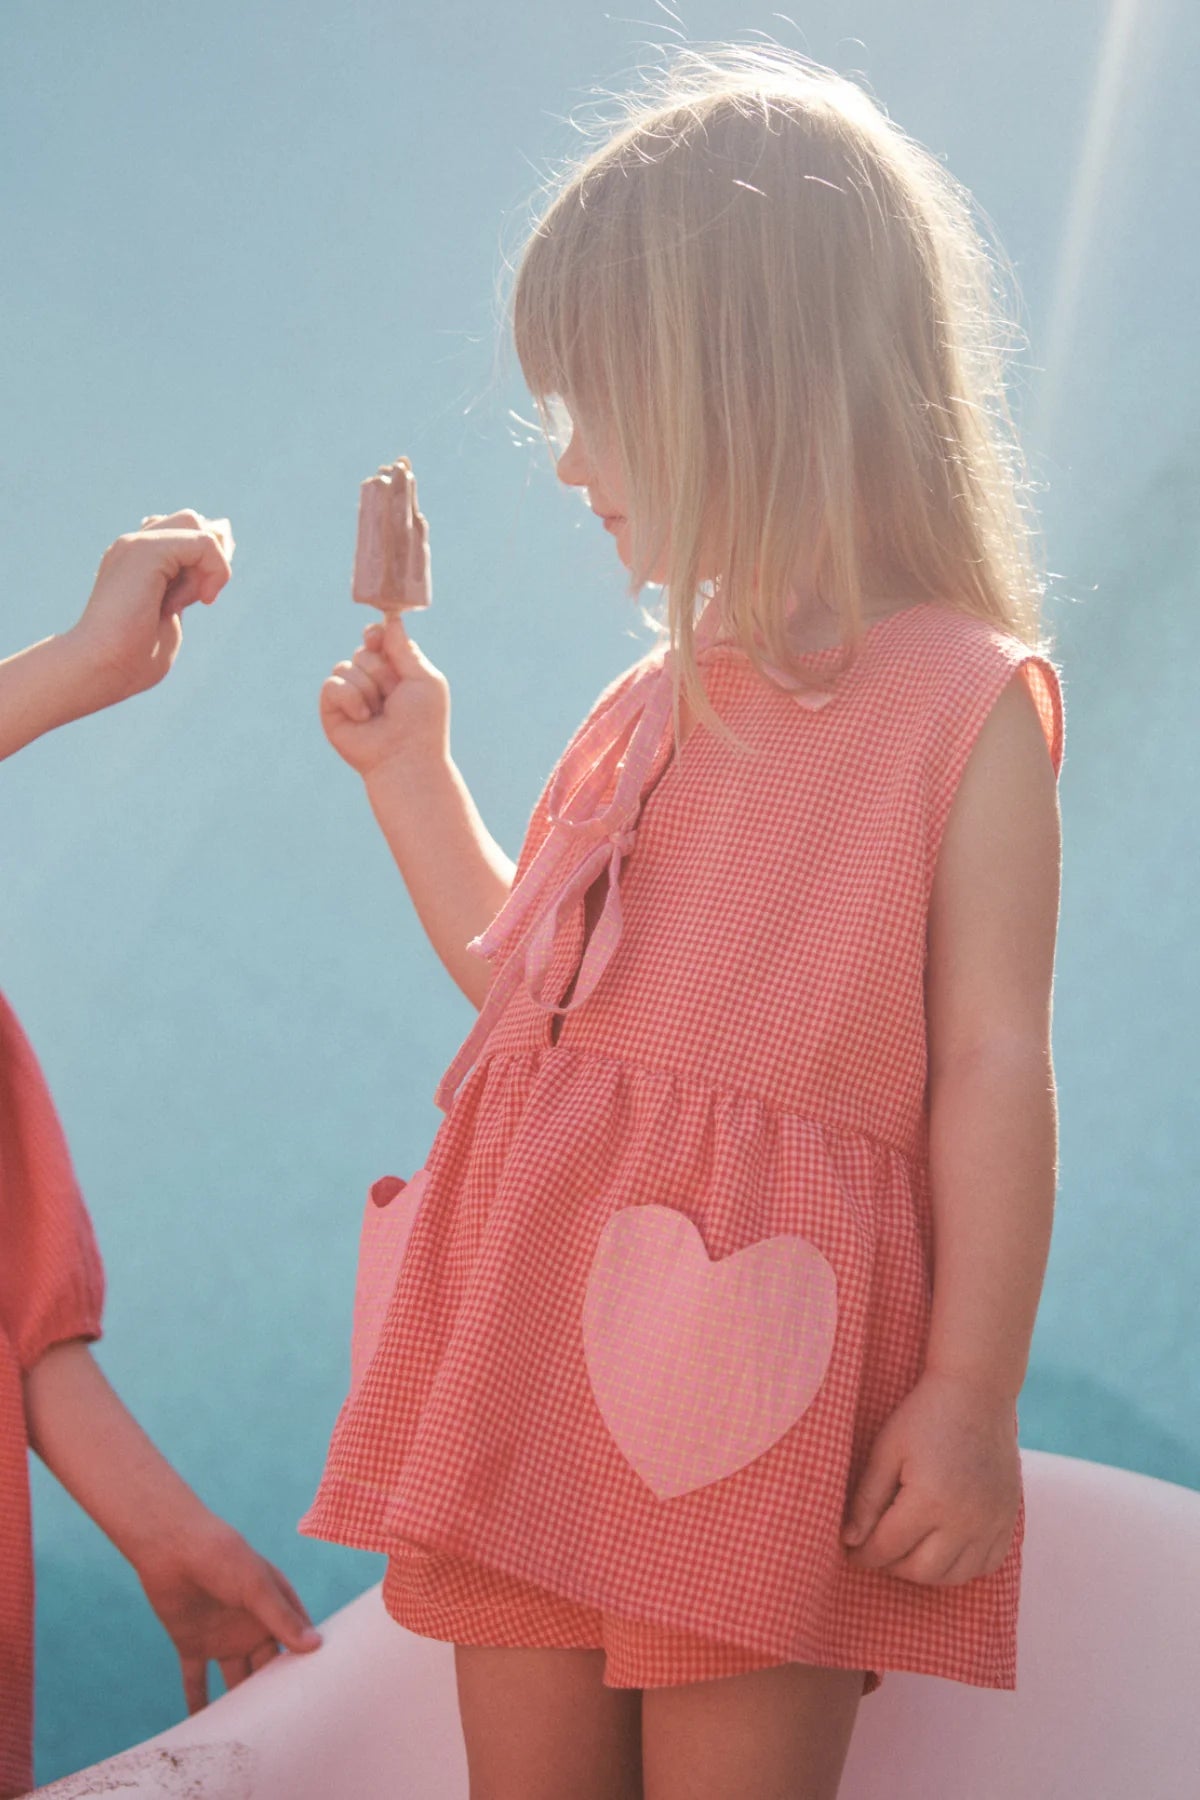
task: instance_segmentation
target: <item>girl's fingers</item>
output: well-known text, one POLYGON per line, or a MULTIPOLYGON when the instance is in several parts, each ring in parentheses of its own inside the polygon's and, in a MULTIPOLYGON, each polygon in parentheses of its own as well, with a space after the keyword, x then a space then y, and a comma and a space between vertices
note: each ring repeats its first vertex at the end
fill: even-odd
POLYGON ((361 692, 345 680, 340 673, 335 673, 326 680, 321 691, 322 702, 339 710, 352 722, 367 723, 373 715, 361 692))
POLYGON ((219 1659, 219 1666, 227 1689, 231 1689, 247 1678, 252 1672, 249 1656, 241 1656, 219 1659))
POLYGON ((358 688, 373 714, 383 706, 384 697, 375 682, 368 673, 354 662, 350 661, 337 665, 337 672, 344 675, 346 680, 358 688))
POLYGON ((249 1661, 252 1672, 256 1673, 261 1668, 280 1654, 278 1645, 272 1641, 261 1645, 250 1653, 249 1661))
POLYGON ((266 1564, 267 1572, 261 1581, 261 1592, 251 1600, 253 1611, 271 1636, 290 1650, 302 1653, 317 1647, 320 1637, 306 1611, 293 1589, 272 1565, 266 1564))
POLYGON ((294 1607, 299 1617, 301 1628, 317 1629, 297 1591, 282 1571, 273 1565, 269 1565, 277 1583, 294 1607))
POLYGON ((181 1671, 186 1703, 189 1716, 202 1709, 208 1704, 207 1663, 204 1658, 181 1657, 181 1671))
POLYGON ((974 1565, 976 1560, 975 1546, 969 1544, 953 1557, 937 1579, 935 1585, 956 1585, 973 1578, 976 1572, 974 1565))
POLYGON ((399 684, 400 678, 383 655, 372 649, 364 647, 356 651, 352 660, 355 665, 374 682, 382 697, 386 699, 399 684))

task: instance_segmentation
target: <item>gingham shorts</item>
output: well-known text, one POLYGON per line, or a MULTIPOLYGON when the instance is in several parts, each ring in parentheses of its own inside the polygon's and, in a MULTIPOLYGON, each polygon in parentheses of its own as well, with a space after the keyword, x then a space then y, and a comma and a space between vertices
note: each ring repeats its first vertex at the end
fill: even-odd
MULTIPOLYGON (((603 1685, 613 1688, 644 1688, 702 1681, 785 1664, 792 1659, 769 1656, 676 1629, 600 1611, 467 1559, 414 1549, 410 1552, 389 1555, 381 1592, 385 1609, 397 1622, 416 1634, 464 1645, 604 1649, 603 1685)), ((881 1686, 882 1672, 869 1670, 864 1673, 863 1695, 881 1686)))

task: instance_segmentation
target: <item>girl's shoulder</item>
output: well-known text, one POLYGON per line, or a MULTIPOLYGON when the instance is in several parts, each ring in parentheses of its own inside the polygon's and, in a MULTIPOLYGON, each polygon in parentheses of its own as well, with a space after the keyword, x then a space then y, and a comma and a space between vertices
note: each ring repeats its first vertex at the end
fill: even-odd
POLYGON ((1048 713, 1061 734, 1064 676, 1047 634, 1041 634, 1033 643, 1005 625, 947 605, 926 606, 921 630, 927 649, 921 660, 946 708, 952 713, 973 699, 986 709, 1019 669, 1044 712, 1048 713))
POLYGON ((963 734, 972 739, 987 713, 1018 669, 1036 704, 1056 766, 1061 760, 1064 720, 1063 673, 1044 634, 1032 643, 1004 624, 940 601, 922 603, 896 615, 873 644, 869 664, 880 679, 875 698, 885 698, 895 711, 925 716, 939 737, 952 739, 963 734))

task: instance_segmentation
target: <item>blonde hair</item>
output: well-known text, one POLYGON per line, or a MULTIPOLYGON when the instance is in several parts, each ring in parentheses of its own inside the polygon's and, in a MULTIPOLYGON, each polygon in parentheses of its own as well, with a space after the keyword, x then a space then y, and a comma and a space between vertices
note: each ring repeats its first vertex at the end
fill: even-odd
POLYGON ((1039 614, 1043 587, 1021 496, 1029 482, 1005 395, 1006 342, 1014 334, 997 277, 1010 267, 1000 252, 993 261, 965 189, 851 80, 778 45, 671 46, 676 61, 642 93, 624 95, 602 141, 560 170, 521 252, 511 299, 511 334, 548 443, 555 444, 554 397, 572 393, 604 423, 623 474, 632 542, 629 593, 637 597, 665 547, 667 622, 654 621, 675 649, 675 720, 682 682, 697 717, 723 731, 699 680, 692 639, 697 600, 710 582, 724 626, 767 680, 766 661, 802 687, 822 684, 791 654, 785 615, 797 581, 841 620, 844 670, 857 655, 866 626, 859 603, 877 582, 891 596, 940 601, 986 620, 1045 653, 1039 614))

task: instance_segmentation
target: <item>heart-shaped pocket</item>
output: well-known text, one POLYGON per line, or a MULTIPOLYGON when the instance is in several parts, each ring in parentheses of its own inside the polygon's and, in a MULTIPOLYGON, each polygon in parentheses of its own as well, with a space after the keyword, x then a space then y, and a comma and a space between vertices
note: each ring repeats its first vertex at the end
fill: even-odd
POLYGON ((405 1183, 397 1177, 384 1177, 372 1185, 364 1210, 359 1246, 351 1346, 351 1393, 356 1389, 375 1350, 425 1188, 428 1172, 422 1167, 405 1183))
POLYGON ((683 1213, 663 1205, 648 1204, 623 1208, 610 1216, 601 1232, 588 1277, 583 1306, 583 1339, 588 1375, 600 1413, 623 1455, 660 1500, 668 1499, 714 1482, 740 1469, 769 1448, 807 1411, 827 1372, 836 1330, 836 1279, 831 1264, 809 1239, 784 1233, 757 1242, 713 1263, 695 1226, 683 1213))

